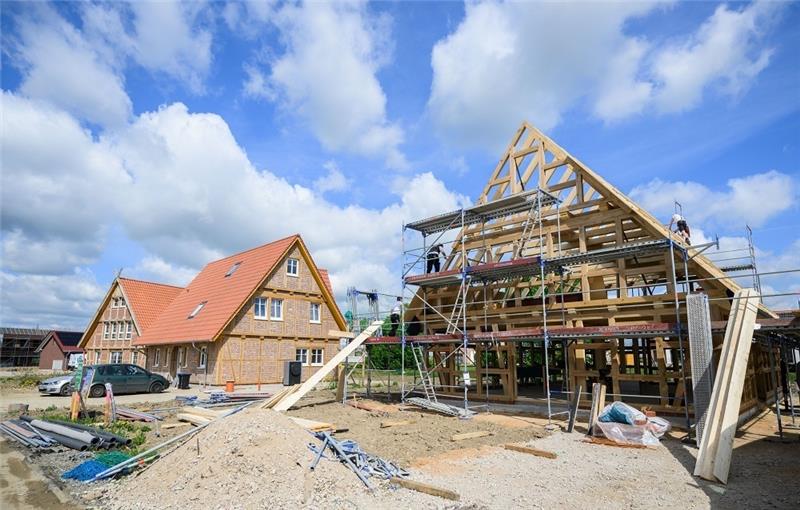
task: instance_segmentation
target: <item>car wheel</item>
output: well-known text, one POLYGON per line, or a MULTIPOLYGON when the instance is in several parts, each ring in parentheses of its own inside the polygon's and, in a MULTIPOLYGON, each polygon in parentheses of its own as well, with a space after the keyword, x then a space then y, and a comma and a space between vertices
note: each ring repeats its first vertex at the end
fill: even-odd
POLYGON ((60 394, 60 395, 65 396, 69 396, 72 392, 72 388, 70 384, 65 384, 61 387, 60 394))
POLYGON ((89 393, 90 397, 95 397, 95 398, 104 396, 105 394, 105 390, 104 386, 100 385, 95 385, 90 388, 90 392, 89 393))
POLYGON ((150 394, 151 393, 159 393, 163 391, 164 389, 164 385, 157 381, 152 383, 149 389, 150 394))

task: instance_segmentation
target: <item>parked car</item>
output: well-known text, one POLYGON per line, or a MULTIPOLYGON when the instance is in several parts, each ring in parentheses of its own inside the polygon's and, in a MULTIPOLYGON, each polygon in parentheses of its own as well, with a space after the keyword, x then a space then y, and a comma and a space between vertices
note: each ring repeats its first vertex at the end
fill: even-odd
POLYGON ((95 372, 89 391, 89 397, 101 397, 105 395, 105 383, 111 383, 114 394, 131 393, 159 393, 169 386, 169 381, 161 375, 152 373, 139 366, 131 364, 105 364, 94 366, 95 372))
POLYGON ((40 382, 38 386, 39 393, 50 394, 56 394, 64 396, 67 396, 71 394, 73 390, 72 383, 72 376, 70 375, 53 377, 40 382))

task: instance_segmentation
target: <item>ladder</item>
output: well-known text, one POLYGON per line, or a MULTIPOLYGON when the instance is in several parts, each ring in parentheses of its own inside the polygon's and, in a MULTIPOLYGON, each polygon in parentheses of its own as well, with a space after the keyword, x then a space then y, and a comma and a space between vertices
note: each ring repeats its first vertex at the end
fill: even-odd
POLYGON ((411 343, 411 349, 417 369, 420 374, 423 389, 427 400, 433 402, 437 402, 437 399, 430 373, 427 368, 425 360, 425 354, 424 350, 420 345, 411 343))
POLYGON ((466 285, 466 280, 462 280, 461 287, 460 287, 454 303, 452 312, 448 321, 446 332, 448 334, 453 334, 460 330, 457 325, 465 310, 466 306, 464 302, 464 292, 463 286, 466 285))

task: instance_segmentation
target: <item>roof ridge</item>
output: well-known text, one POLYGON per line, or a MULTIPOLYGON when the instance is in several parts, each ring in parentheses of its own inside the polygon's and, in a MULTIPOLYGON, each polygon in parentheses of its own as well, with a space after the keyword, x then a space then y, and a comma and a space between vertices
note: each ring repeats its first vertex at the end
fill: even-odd
POLYGON ((184 289, 185 287, 169 284, 134 278, 119 276, 118 279, 150 284, 180 289, 184 289))
POLYGON ((296 238, 301 239, 300 233, 296 233, 276 240, 271 241, 255 247, 239 252, 208 262, 205 267, 212 264, 228 259, 246 254, 246 253, 261 249, 268 246, 273 245, 291 238, 296 238))

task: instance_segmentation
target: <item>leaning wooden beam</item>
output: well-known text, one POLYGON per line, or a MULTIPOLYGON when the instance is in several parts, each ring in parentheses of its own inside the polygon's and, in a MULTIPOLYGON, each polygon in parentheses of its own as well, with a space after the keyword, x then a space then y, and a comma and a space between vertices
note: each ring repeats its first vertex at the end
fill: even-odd
POLYGON ((490 436, 494 433, 487 431, 476 431, 472 432, 457 434, 451 436, 451 441, 460 441, 464 440, 490 436))
POLYGON ((405 488, 428 494, 450 500, 457 501, 461 500, 459 494, 452 491, 415 481, 398 477, 392 477, 390 482, 401 486, 405 488))
POLYGON ((311 376, 306 382, 302 384, 298 390, 284 398, 273 407, 278 411, 286 411, 319 383, 343 361, 368 339, 376 331, 382 326, 383 321, 375 321, 335 355, 332 359, 311 376))
POLYGON ((740 405, 747 369, 747 363, 752 341, 759 301, 757 293, 751 289, 744 289, 736 292, 726 331, 710 404, 707 414, 694 474, 705 479, 727 483, 734 440, 740 405))

